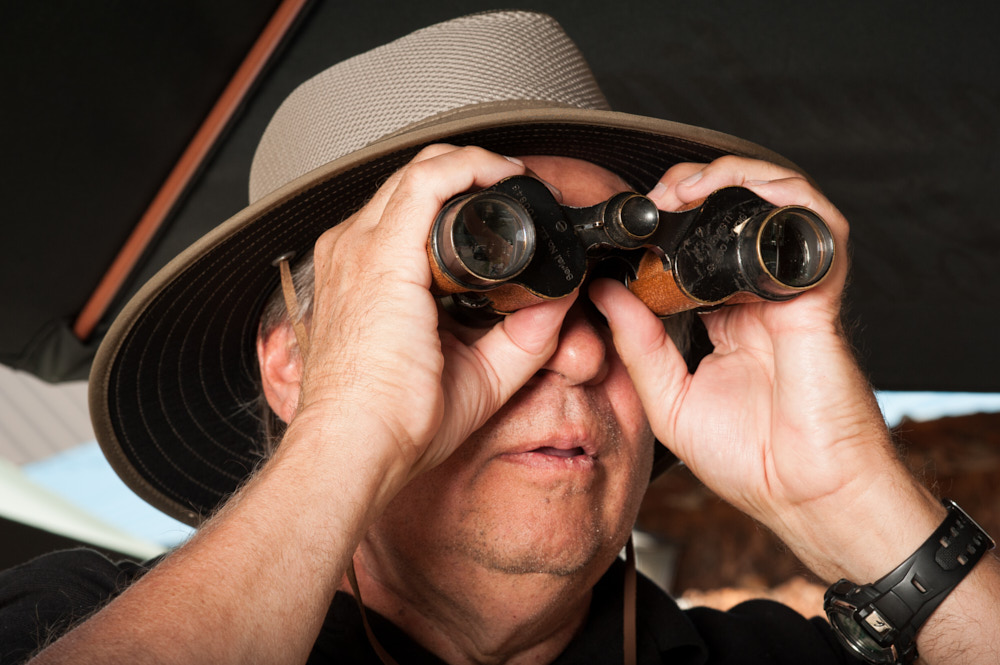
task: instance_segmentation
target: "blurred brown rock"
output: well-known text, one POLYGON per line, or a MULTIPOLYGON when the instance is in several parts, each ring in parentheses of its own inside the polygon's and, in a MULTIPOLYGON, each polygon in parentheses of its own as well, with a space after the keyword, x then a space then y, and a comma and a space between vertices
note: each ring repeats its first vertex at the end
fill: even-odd
MULTIPOLYGON (((822 592, 826 585, 812 575, 767 529, 749 519, 711 493, 683 466, 662 475, 650 487, 639 515, 638 527, 677 548, 677 560, 671 592, 692 604, 707 605, 724 609, 753 596, 780 599, 808 616, 821 614, 822 592)), ((923 422, 903 421, 894 431, 902 457, 937 495, 954 499, 995 538, 1000 534, 1000 427, 1000 414, 980 414, 923 422)))

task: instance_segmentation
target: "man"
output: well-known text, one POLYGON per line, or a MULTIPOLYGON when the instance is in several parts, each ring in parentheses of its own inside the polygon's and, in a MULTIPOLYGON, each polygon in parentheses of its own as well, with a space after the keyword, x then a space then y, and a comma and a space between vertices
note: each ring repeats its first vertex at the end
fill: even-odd
MULTIPOLYGON (((378 662, 499 663, 616 662, 636 648, 638 662, 849 662, 824 621, 808 621, 770 603, 751 604, 729 614, 698 610, 686 614, 642 582, 636 620, 621 619, 623 573, 615 558, 629 536, 659 440, 715 491, 778 534, 821 578, 873 582, 912 555, 950 513, 904 470, 839 325, 839 302, 848 267, 842 251, 824 283, 792 301, 727 307, 702 317, 716 349, 691 373, 661 322, 617 281, 597 280, 582 293, 519 310, 491 328, 466 328, 443 312, 432 295, 426 245, 431 222, 447 199, 506 177, 529 174, 546 181, 565 205, 590 205, 628 188, 645 188, 663 211, 694 204, 721 187, 742 184, 776 205, 805 204, 828 220, 840 249, 847 244, 847 223, 797 169, 772 152, 713 132, 607 112, 576 50, 552 20, 534 14, 500 11, 438 25, 336 66, 301 87, 278 112, 261 143, 251 178, 253 205, 184 254, 138 296, 109 335, 94 368, 92 402, 99 437, 115 467, 147 500, 201 527, 191 541, 170 555, 42 653, 36 662, 378 662), (285 294, 289 319, 258 328, 265 290, 290 261, 312 249, 315 293, 285 294), (253 474, 246 384, 261 389, 273 413, 286 424, 280 443, 253 474), (371 114, 403 114, 371 131, 371 114), (359 594, 368 610, 361 614, 347 602, 359 594), (425 108, 413 100, 422 95, 439 105, 425 108)), ((988 556, 977 563, 922 627, 917 645, 927 663, 985 662, 998 652, 999 565, 988 556)))

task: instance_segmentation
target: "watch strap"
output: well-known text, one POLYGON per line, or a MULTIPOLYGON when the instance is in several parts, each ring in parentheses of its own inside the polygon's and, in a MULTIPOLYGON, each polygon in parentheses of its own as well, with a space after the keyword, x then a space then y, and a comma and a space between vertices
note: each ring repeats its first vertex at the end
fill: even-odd
POLYGON ((843 599, 849 607, 855 608, 854 617, 858 624, 874 641, 898 655, 896 662, 910 663, 916 658, 915 636, 917 632, 939 605, 962 580, 985 553, 995 546, 993 539, 953 501, 946 499, 942 501, 948 512, 942 523, 914 553, 890 573, 870 585, 858 586, 847 580, 841 580, 827 591, 827 607, 837 598, 843 599))
POLYGON ((919 549, 895 569, 872 585, 880 598, 874 602, 878 610, 897 631, 915 634, 918 629, 988 550, 993 548, 994 542, 986 532, 953 501, 946 499, 942 502, 949 512, 941 524, 919 549))

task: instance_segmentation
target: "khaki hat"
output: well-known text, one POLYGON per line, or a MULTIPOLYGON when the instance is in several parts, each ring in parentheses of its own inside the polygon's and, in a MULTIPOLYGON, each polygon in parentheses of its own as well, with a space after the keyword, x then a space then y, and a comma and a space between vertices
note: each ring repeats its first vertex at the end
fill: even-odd
POLYGON ((320 234, 361 207, 386 177, 410 160, 421 147, 436 142, 479 146, 506 155, 550 154, 585 159, 615 172, 639 191, 648 191, 670 165, 685 161, 705 162, 731 153, 793 166, 781 156, 746 141, 698 127, 611 111, 581 54, 554 19, 534 12, 505 11, 474 14, 423 29, 333 66, 299 86, 279 108, 261 139, 250 175, 251 205, 204 236, 163 268, 125 307, 100 346, 90 377, 90 409, 99 443, 118 475, 150 504, 190 525, 197 525, 225 500, 259 463, 264 449, 258 404, 259 380, 255 346, 261 307, 280 280, 273 260, 290 252, 306 254, 320 234))

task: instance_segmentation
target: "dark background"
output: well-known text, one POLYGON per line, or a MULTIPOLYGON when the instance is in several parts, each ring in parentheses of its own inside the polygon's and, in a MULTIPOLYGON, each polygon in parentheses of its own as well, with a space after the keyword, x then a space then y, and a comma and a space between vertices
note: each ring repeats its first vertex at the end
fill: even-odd
MULTIPOLYGON (((994 209, 1000 140, 1000 53, 996 43, 1000 5, 990 2, 939 3, 889 0, 876 3, 715 1, 524 1, 517 6, 551 12, 580 45, 614 109, 702 125, 760 143, 789 157, 808 171, 852 222, 854 274, 849 290, 849 314, 860 355, 878 389, 1000 391, 1000 358, 995 341, 1000 229, 994 209)), ((0 361, 51 378, 84 378, 97 340, 74 341, 68 327, 278 3, 261 0, 5 3, 0 9, 0 71, 2 75, 0 196, 6 251, 0 265, 0 361)), ((128 294, 183 247, 245 205, 247 176, 253 149, 271 113, 296 84, 332 63, 437 21, 501 5, 490 2, 314 2, 126 288, 128 294)))

